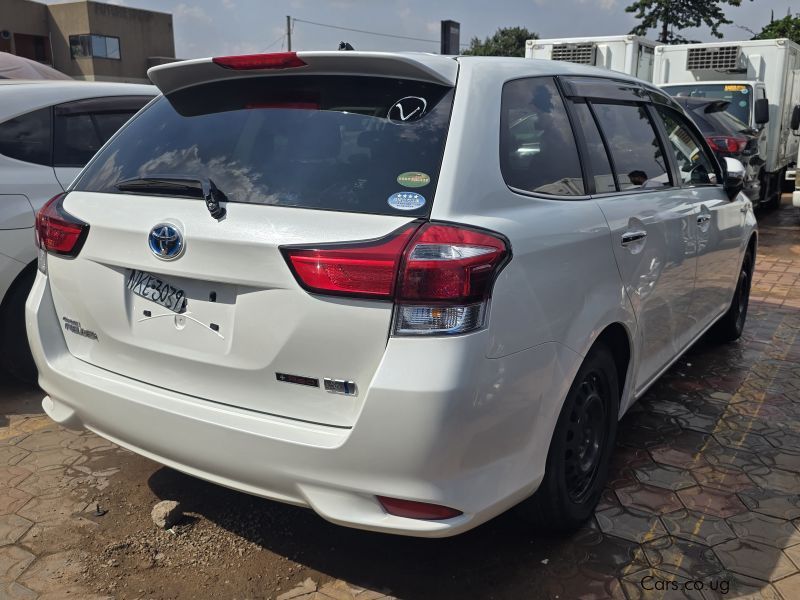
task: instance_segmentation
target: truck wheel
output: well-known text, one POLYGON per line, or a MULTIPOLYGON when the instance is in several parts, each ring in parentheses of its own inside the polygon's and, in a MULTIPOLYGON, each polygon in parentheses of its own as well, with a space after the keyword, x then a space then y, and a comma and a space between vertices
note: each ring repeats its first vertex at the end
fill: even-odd
POLYGON ((11 376, 28 383, 35 383, 37 379, 37 370, 28 344, 25 322, 25 303, 33 284, 37 269, 33 266, 27 269, 14 283, 5 296, 0 311, 0 364, 11 376))
POLYGON ((764 192, 765 196, 764 205, 767 209, 773 210, 780 207, 781 199, 782 181, 785 174, 785 170, 781 170, 776 173, 765 173, 763 180, 764 192))
POLYGON ((616 367, 612 354, 604 345, 600 344, 593 348, 582 364, 573 382, 559 416, 548 454, 544 478, 536 493, 517 507, 519 515, 540 530, 565 532, 577 529, 593 514, 607 479, 609 461, 615 442, 619 408, 619 386, 616 367))
POLYGON ((753 259, 752 250, 747 250, 740 271, 737 286, 730 307, 723 317, 714 325, 711 333, 716 340, 723 343, 737 340, 743 332, 748 310, 753 266, 753 259))

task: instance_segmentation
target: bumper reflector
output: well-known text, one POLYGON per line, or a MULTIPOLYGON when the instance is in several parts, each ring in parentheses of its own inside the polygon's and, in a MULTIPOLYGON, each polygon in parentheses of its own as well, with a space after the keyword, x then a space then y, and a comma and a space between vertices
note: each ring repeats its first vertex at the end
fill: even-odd
POLYGON ((380 502, 386 512, 392 515, 406 518, 426 520, 443 520, 452 518, 462 515, 462 511, 439 505, 421 502, 377 496, 378 501, 380 502))

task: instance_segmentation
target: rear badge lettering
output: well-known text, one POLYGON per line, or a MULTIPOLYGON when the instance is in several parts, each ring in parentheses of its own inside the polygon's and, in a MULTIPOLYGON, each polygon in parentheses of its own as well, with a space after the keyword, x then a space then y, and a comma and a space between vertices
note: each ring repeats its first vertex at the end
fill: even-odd
POLYGON ((64 329, 70 332, 92 340, 97 342, 98 337, 95 332, 82 328, 81 323, 63 316, 64 325, 64 329))
POLYGON ((390 196, 387 201, 390 207, 400 210, 407 211, 416 210, 424 206, 427 200, 421 195, 415 192, 399 192, 390 196))
POLYGON ((357 387, 355 382, 346 380, 328 378, 324 378, 324 387, 327 392, 337 394, 354 396, 357 395, 357 387))
POLYGON ((405 187, 413 188, 424 187, 430 183, 430 177, 426 173, 420 172, 404 172, 397 176, 397 183, 405 187))
POLYGON ((319 380, 315 378, 297 375, 276 372, 276 379, 281 382, 290 383, 312 387, 319 387, 319 380))

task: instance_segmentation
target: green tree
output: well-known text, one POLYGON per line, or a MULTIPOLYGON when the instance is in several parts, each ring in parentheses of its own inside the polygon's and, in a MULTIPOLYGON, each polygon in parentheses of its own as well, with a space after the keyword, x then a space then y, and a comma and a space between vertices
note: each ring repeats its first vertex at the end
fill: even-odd
POLYGON ((755 36, 754 39, 764 39, 787 38, 797 43, 800 43, 800 13, 797 13, 794 17, 790 15, 778 20, 774 20, 764 27, 762 31, 755 36))
POLYGON ((462 53, 466 55, 487 56, 524 56, 525 52, 525 40, 538 38, 538 34, 534 33, 523 27, 509 27, 507 28, 500 28, 491 36, 482 41, 477 37, 472 38, 468 49, 462 53))
POLYGON ((664 43, 672 44, 690 42, 677 32, 687 28, 695 28, 704 25, 708 26, 715 37, 722 38, 723 36, 718 30, 721 25, 731 24, 731 21, 727 19, 722 5, 740 6, 743 0, 637 0, 625 9, 628 13, 634 13, 639 23, 630 33, 645 37, 650 29, 660 29, 658 40, 664 43))

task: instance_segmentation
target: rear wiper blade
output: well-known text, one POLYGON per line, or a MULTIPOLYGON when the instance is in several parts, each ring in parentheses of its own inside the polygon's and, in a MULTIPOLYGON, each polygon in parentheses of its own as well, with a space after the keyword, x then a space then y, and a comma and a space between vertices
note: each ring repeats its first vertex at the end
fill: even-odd
POLYGON ((116 189, 123 192, 152 193, 163 193, 167 194, 181 192, 185 195, 188 191, 194 197, 202 197, 211 216, 219 220, 225 216, 227 210, 219 203, 228 200, 226 196, 214 183, 210 178, 206 178, 190 176, 170 175, 161 176, 157 175, 152 175, 147 177, 133 178, 121 181, 115 185, 116 189))

